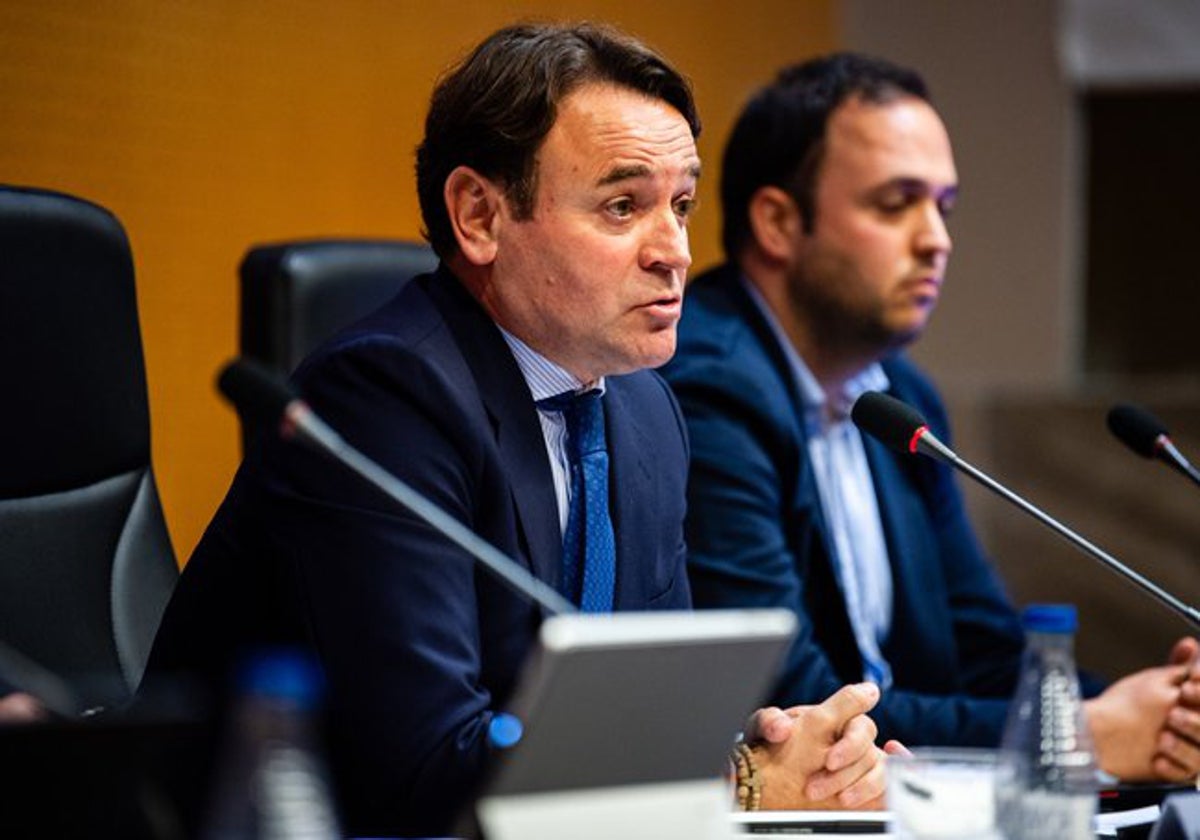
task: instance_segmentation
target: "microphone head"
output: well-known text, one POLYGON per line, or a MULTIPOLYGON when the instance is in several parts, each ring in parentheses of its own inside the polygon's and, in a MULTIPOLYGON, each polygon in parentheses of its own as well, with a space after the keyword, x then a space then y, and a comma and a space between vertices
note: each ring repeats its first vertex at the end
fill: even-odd
POLYGON ((869 391, 862 394, 855 402, 851 410, 851 419, 860 430, 876 438, 889 447, 904 454, 915 453, 914 441, 919 432, 928 426, 921 414, 906 403, 881 392, 869 391))
POLYGON ((240 358, 226 365, 219 375, 217 382, 218 391, 236 408, 239 415, 250 424, 277 427, 288 405, 298 398, 287 383, 273 370, 258 362, 240 358))
POLYGON ((1111 408, 1107 416, 1107 424, 1112 434, 1133 451, 1146 458, 1156 458, 1159 448, 1159 438, 1169 436, 1166 427, 1155 417, 1147 411, 1137 406, 1129 404, 1118 404, 1111 408))

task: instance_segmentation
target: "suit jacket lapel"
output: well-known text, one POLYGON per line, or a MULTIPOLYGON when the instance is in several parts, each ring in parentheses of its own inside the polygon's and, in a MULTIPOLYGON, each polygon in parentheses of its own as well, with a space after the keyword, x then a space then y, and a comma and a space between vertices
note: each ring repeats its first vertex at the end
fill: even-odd
POLYGON ((518 522, 529 552, 529 565, 536 576, 552 586, 558 586, 561 563, 562 539, 557 512, 557 502, 544 439, 536 409, 526 383, 500 331, 478 303, 452 274, 442 268, 430 284, 430 294, 441 310, 472 373, 483 404, 490 420, 504 470, 511 486, 518 522))
MULTIPOLYGON (((729 305, 737 314, 737 323, 743 324, 750 331, 763 355, 764 362, 776 375, 791 408, 786 415, 786 422, 793 424, 799 449, 798 458, 800 464, 780 465, 781 469, 802 470, 796 481, 798 499, 806 501, 817 536, 824 548, 824 555, 835 580, 839 577, 833 559, 830 537, 824 515, 812 462, 807 453, 808 435, 804 420, 805 414, 803 401, 785 349, 781 347, 775 333, 757 305, 745 289, 738 269, 730 265, 728 272, 720 277, 729 305)), ((785 479, 782 486, 792 486, 792 482, 785 479)))
MULTIPOLYGON (((891 639, 898 636, 908 637, 907 633, 897 634, 897 628, 909 623, 921 624, 928 610, 912 609, 908 605, 923 603, 927 598, 924 588, 931 584, 923 568, 936 553, 927 529, 927 514, 920 497, 907 486, 905 468, 894 454, 881 443, 864 434, 864 444, 874 481, 876 495, 892 569, 894 604, 891 639)), ((885 640, 884 655, 893 660, 885 640)))

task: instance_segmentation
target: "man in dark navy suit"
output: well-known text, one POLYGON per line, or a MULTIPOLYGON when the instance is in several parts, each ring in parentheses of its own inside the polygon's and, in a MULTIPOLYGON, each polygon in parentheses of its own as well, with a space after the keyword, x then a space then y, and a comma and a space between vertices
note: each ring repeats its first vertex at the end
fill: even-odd
MULTIPOLYGON (((394 300, 318 349, 295 375, 300 394, 352 444, 585 609, 678 609, 690 606, 683 537, 687 451, 682 416, 665 383, 650 370, 672 355, 689 257, 687 233, 700 167, 694 140, 700 129, 688 84, 667 62, 637 42, 603 28, 584 26, 513 26, 490 37, 435 87, 417 162, 418 190, 428 237, 442 261, 438 271, 410 282, 394 300), (588 471, 573 464, 575 437, 591 440, 588 471), (572 427, 584 404, 592 425, 572 427)), ((147 670, 195 672, 219 687, 238 651, 257 642, 301 643, 317 653, 327 675, 332 760, 349 829, 354 834, 443 834, 490 762, 489 723, 509 698, 542 616, 426 525, 315 454, 270 440, 249 453, 220 509, 188 564, 164 618, 147 670)), ((849 686, 820 706, 764 714, 759 725, 768 742, 756 746, 767 805, 879 805, 882 769, 867 711, 878 695, 873 687, 849 686)))
MULTIPOLYGON (((698 606, 788 606, 800 615, 802 629, 778 688, 777 702, 808 703, 845 682, 866 679, 880 685, 883 697, 873 713, 882 735, 915 744, 997 744, 1020 664, 1023 641, 1017 617, 973 533, 950 469, 928 460, 902 459, 860 434, 847 417, 853 401, 866 390, 885 390, 919 409, 942 440, 948 439, 946 414, 935 388, 900 351, 922 333, 939 297, 952 247, 946 220, 957 200, 958 178, 947 132, 916 73, 868 57, 844 53, 790 67, 752 98, 736 124, 723 157, 723 241, 728 263, 698 278, 689 289, 677 356, 664 371, 688 419, 692 460, 686 533, 694 598, 698 606)), ((1182 685, 1197 644, 1186 638, 1171 653, 1170 664, 1122 679, 1086 703, 1102 767, 1121 777, 1181 779, 1200 769, 1199 678, 1182 685)))

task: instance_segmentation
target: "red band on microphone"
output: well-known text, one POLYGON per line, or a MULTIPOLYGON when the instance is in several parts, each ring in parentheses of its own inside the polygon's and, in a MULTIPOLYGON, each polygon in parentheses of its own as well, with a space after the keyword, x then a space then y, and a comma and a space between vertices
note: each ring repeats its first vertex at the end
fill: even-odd
POLYGON ((913 454, 917 454, 919 442, 922 436, 928 432, 928 425, 923 425, 916 429, 911 438, 908 445, 908 450, 913 454))

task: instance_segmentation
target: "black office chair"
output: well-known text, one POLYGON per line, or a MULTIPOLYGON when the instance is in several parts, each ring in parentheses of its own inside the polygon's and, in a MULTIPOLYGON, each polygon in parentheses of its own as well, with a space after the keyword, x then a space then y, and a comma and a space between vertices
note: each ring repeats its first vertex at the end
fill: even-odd
MULTIPOLYGON (((240 266, 240 351, 243 356, 262 362, 282 375, 289 375, 306 355, 333 333, 386 302, 413 276, 434 270, 438 260, 428 245, 397 240, 314 239, 261 245, 250 248, 240 266)), ((243 442, 246 446, 259 430, 248 428, 243 420, 243 442)))
POLYGON ((121 704, 137 687, 162 613, 178 574, 151 467, 149 410, 131 253, 123 228, 111 213, 89 202, 51 191, 0 186, 0 390, 5 402, 0 415, 0 642, 5 646, 0 665, 10 682, 27 685, 20 660, 23 656, 63 678, 83 706, 121 704))

